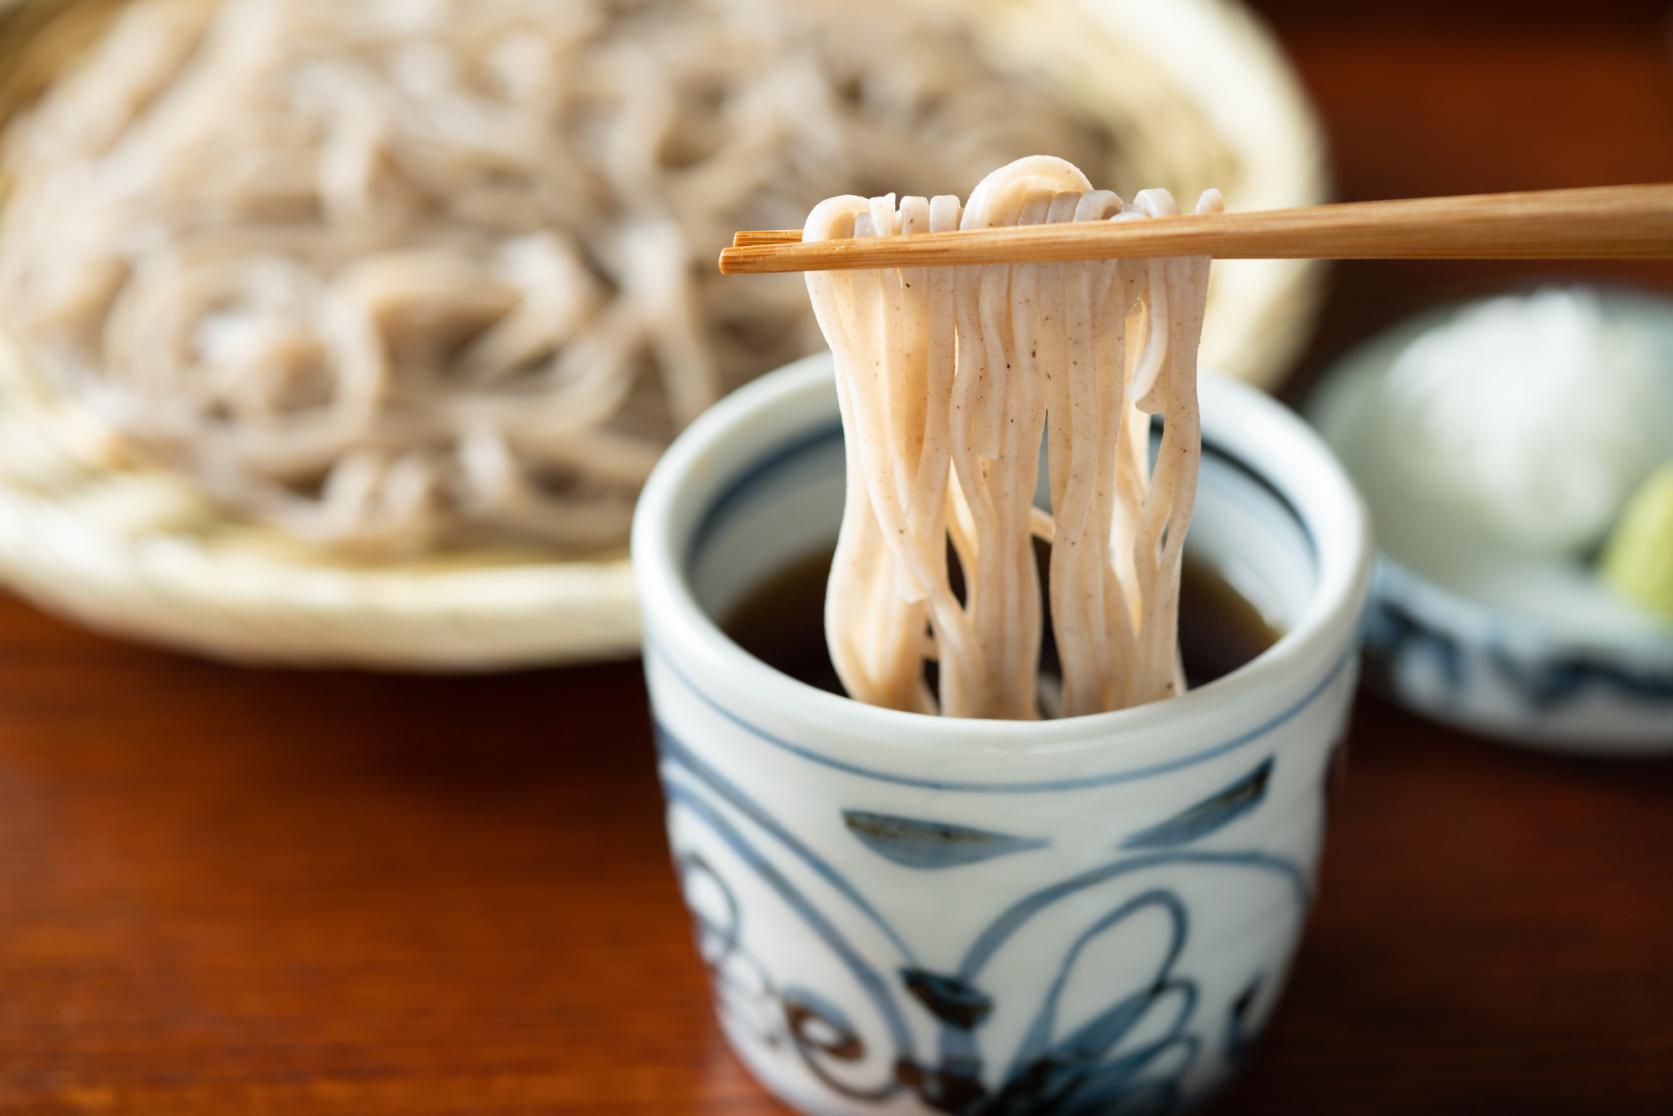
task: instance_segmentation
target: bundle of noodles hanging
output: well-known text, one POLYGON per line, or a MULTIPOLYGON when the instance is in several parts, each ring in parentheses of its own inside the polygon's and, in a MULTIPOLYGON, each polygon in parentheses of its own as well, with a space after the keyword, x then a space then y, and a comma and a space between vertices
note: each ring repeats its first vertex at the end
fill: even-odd
POLYGON ((231 513, 328 548, 387 554, 514 539, 587 549, 621 544, 638 487, 669 437, 735 382, 808 351, 818 343, 794 278, 720 288, 709 259, 734 229, 795 223, 830 182, 913 184, 932 174, 975 175, 1042 142, 1103 166, 1114 156, 1111 134, 1068 106, 1049 82, 990 62, 955 5, 824 0, 134 0, 80 65, 5 136, 0 175, 10 186, 0 233, 0 309, 39 356, 49 384, 112 430, 129 456, 187 471, 231 513))
MULTIPOLYGON (((1039 668, 1043 621, 1033 537, 1050 541, 1050 608, 1062 671, 1045 703, 1054 714, 1075 715, 1122 708, 1175 695, 1185 688, 1176 643, 1182 551, 1194 503, 1200 444, 1195 372, 1210 261, 1192 258, 808 273, 806 286, 833 357, 847 449, 847 499, 827 594, 826 627, 831 658, 848 693, 870 704, 952 716, 1030 719, 1042 713, 1039 668), (1034 507, 1042 440, 1048 463, 1049 514, 1034 507), (1161 442, 1151 464, 1151 417, 1163 419, 1161 442), (937 663, 938 694, 925 682, 928 661, 937 663), (954 562, 964 587, 955 591, 954 562)), ((1021 158, 985 177, 962 209, 956 197, 836 197, 817 205, 805 222, 805 241, 1068 221, 1137 220, 1179 212, 1166 191, 1144 190, 1129 208, 1061 158, 1021 158)), ((1198 212, 1220 208, 1212 190, 1199 201, 1198 212)))

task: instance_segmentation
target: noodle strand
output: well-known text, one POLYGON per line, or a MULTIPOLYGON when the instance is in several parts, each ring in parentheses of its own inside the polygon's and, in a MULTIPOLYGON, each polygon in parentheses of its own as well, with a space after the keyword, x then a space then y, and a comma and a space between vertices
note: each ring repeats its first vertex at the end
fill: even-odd
MULTIPOLYGON (((912 711, 1010 719, 1081 715, 1160 699, 1184 691, 1177 650, 1177 614, 1183 545, 1193 508, 1201 436, 1196 404, 1196 351, 1203 320, 1209 260, 1173 259, 815 272, 805 278, 817 319, 833 352, 848 455, 848 495, 827 597, 826 635, 839 677, 857 700, 912 711), (1033 545, 1036 536, 1051 543, 1048 586, 1061 679, 1038 674, 1044 618, 1033 545), (1034 505, 1044 441, 1050 513, 1034 505), (1150 463, 1152 418, 1163 420, 1155 465, 1150 463), (964 583, 962 599, 953 589, 949 549, 964 583), (930 692, 924 667, 938 666, 938 695, 930 692)), ((1059 158, 1030 157, 995 171, 978 185, 961 214, 955 198, 836 197, 814 208, 803 240, 1082 220, 1140 220, 1178 212, 1165 191, 1143 191, 1130 209, 1059 158)), ((1218 208, 1218 195, 1209 192, 1198 210, 1218 208)))

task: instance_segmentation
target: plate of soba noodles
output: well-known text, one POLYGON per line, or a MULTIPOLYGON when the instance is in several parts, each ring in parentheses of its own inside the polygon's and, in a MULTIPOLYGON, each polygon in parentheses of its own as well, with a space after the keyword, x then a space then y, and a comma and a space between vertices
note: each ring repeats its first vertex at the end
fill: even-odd
MULTIPOLYGON (((1036 150, 1054 151, 1118 190, 1158 184, 1191 199, 1212 182, 1232 209, 1284 208, 1322 201, 1325 171, 1314 117, 1279 52, 1252 16, 1226 0, 912 0, 506 0, 218 0, 0 0, 0 580, 46 606, 118 633, 239 660, 448 670, 632 655, 640 638, 626 539, 639 490, 671 438, 739 384, 823 346, 819 323, 796 276, 725 286, 711 260, 735 229, 795 226, 831 190, 933 197, 1036 150)), ((1303 339, 1319 271, 1303 260, 1234 260, 1204 290, 1203 362, 1254 383, 1272 384, 1303 339)), ((1104 702, 1103 686, 1066 679, 1067 708, 1104 702)), ((1148 693, 1171 682, 1161 669, 1123 684, 1148 693)))

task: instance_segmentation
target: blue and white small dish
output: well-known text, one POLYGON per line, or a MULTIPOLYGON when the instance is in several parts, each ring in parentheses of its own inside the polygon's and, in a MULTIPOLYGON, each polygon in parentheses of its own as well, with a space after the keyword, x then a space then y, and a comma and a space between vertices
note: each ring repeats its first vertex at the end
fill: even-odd
POLYGON ((817 356, 737 391, 694 424, 665 455, 639 502, 632 542, 670 843, 723 1029, 738 1055, 767 1087, 804 1112, 823 1114, 1178 1112, 1207 1096, 1239 1067, 1279 998, 1315 890, 1331 780, 1357 678, 1356 632, 1369 584, 1371 550, 1366 515, 1350 483, 1306 424, 1257 391, 1225 380, 1203 382, 1204 458, 1191 544, 1286 631, 1277 644, 1238 671, 1176 699, 1110 714, 1026 723, 928 717, 867 706, 805 685, 756 660, 726 637, 715 622, 767 576, 834 540, 844 491, 843 451, 829 356, 817 356))
MULTIPOLYGON (((1587 555, 1541 552, 1503 544, 1434 492, 1414 482, 1387 412, 1387 381, 1408 346, 1482 303, 1465 303, 1419 316, 1374 339, 1349 355, 1326 375, 1307 412, 1353 477, 1371 509, 1379 547, 1366 633, 1367 679, 1391 698, 1431 718, 1510 743, 1579 753, 1632 755, 1673 752, 1673 623, 1620 598, 1598 577, 1587 555)), ((1653 344, 1673 377, 1673 301, 1623 290, 1577 288, 1576 294, 1595 303, 1607 321, 1625 323, 1653 344)), ((1487 407, 1481 421, 1492 422, 1496 415, 1487 407)))

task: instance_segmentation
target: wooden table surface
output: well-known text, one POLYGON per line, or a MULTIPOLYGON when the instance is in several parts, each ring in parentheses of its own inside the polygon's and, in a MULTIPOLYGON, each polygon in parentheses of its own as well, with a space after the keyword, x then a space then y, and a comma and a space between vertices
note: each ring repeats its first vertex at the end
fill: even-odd
MULTIPOLYGON (((0 1112, 32 1113, 661 1114, 779 1112, 723 1049, 666 858, 637 665, 442 680, 246 671, 137 648, 82 632, 0 596, 0 1112)), ((1367 697, 1357 707, 1345 803, 1334 815, 1321 898, 1289 992, 1248 1075, 1222 1099, 1218 1112, 1673 1112, 1673 763, 1580 762, 1503 748, 1435 727, 1367 697)), ((1327 121, 1344 198, 1673 179, 1673 69, 1661 4, 1602 3, 1559 23, 1572 4, 1377 4, 1268 4, 1327 121)), ((1301 381, 1366 331, 1447 295, 1528 277, 1522 267, 1419 264, 1342 265, 1301 381)), ((1667 265, 1564 268, 1673 288, 1667 265)))

